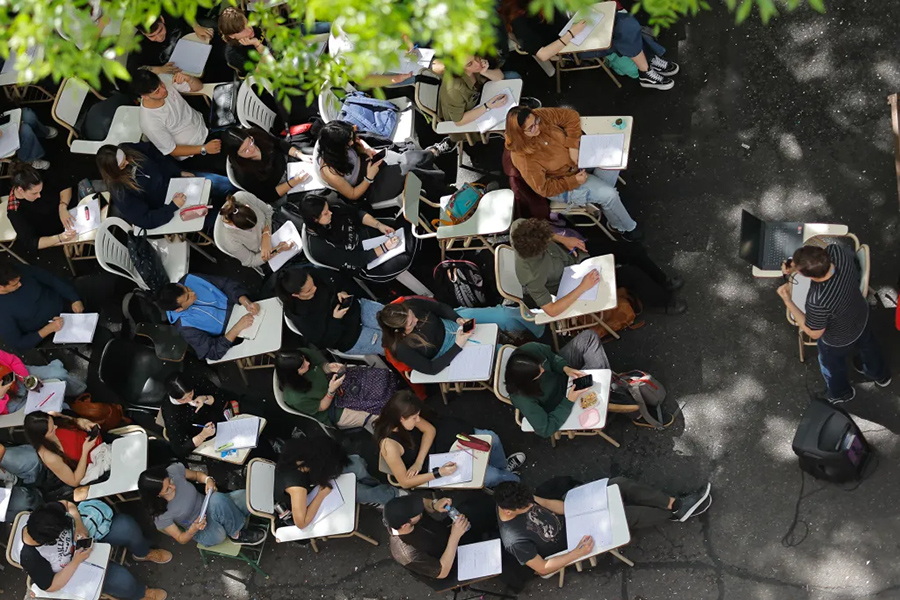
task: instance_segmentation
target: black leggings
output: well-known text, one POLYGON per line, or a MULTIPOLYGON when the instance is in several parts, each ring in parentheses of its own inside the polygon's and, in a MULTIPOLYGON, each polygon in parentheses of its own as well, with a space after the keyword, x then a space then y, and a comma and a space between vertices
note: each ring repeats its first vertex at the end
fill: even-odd
POLYGON ((588 240, 586 244, 590 256, 598 256, 606 254, 614 254, 616 265, 623 265, 616 270, 617 280, 617 285, 636 292, 638 296, 647 306, 658 307, 664 307, 669 303, 672 294, 665 287, 669 278, 667 274, 651 259, 642 245, 636 242, 612 241, 605 237, 588 240))

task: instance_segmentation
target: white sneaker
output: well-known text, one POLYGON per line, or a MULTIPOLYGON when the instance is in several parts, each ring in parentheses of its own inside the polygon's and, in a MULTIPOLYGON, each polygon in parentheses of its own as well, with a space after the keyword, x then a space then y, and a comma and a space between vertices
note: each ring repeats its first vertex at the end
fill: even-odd
POLYGON ((48 133, 45 139, 52 139, 56 137, 57 137, 59 132, 57 128, 51 126, 47 126, 48 132, 48 133))
POLYGON ((38 159, 30 162, 31 166, 39 170, 46 170, 50 168, 50 162, 42 159, 38 159))

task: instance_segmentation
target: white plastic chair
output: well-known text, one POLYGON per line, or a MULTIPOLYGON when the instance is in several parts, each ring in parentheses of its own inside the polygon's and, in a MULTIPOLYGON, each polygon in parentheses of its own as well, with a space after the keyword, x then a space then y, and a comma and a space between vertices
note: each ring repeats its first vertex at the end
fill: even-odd
MULTIPOLYGON (((227 256, 237 259, 234 255, 228 252, 222 244, 222 236, 224 235, 225 225, 221 214, 217 216, 214 226, 213 234, 214 242, 218 250, 227 256)), ((257 272, 260 276, 265 277, 265 274, 261 267, 252 267, 253 270, 257 272)))
POLYGON ((503 298, 514 302, 518 305, 523 318, 530 321, 535 321, 535 315, 526 305, 524 301, 524 290, 515 272, 515 253, 511 246, 505 244, 495 247, 495 277, 497 289, 503 298))
POLYGON ((13 251, 11 247, 17 238, 17 234, 8 217, 7 211, 8 207, 8 198, 4 198, 0 204, 0 251, 6 252, 15 258, 20 262, 24 264, 29 264, 23 258, 13 251))
MULTIPOLYGON (((127 249, 126 245, 119 241, 111 231, 114 226, 126 232, 132 231, 132 226, 120 218, 116 217, 110 217, 103 221, 97 231, 95 246, 97 261, 104 270, 132 280, 140 287, 145 290, 150 289, 135 268, 127 249)), ((189 256, 187 242, 168 242, 163 239, 150 239, 149 241, 159 252, 162 264, 171 282, 177 282, 188 272, 189 256)))
POLYGON ((116 145, 123 143, 140 142, 142 135, 139 119, 140 108, 136 106, 121 106, 117 109, 104 141, 91 141, 76 139, 75 126, 89 92, 100 99, 104 99, 85 82, 76 78, 67 78, 60 87, 52 107, 52 118, 70 132, 66 141, 73 153, 95 155, 102 146, 107 144, 116 145))
POLYGON ((246 191, 245 188, 240 185, 236 177, 230 157, 226 157, 226 174, 231 184, 241 190, 246 191))
POLYGON ((237 99, 236 116, 243 127, 248 127, 255 125, 268 132, 271 130, 276 118, 276 113, 267 107, 253 89, 257 84, 256 80, 252 77, 248 77, 241 85, 238 91, 237 99))
POLYGON ((246 484, 246 508, 252 514, 270 520, 271 530, 274 536, 275 526, 275 504, 274 495, 276 466, 273 462, 259 458, 252 458, 247 465, 246 484))

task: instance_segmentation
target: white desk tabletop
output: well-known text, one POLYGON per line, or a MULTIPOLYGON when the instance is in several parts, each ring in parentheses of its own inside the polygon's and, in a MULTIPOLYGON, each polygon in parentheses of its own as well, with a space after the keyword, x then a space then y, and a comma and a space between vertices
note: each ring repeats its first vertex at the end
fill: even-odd
MULTIPOLYGON (((504 79, 497 81, 491 81, 485 84, 482 90, 481 97, 483 102, 504 91, 508 87, 513 94, 512 105, 517 106, 521 97, 523 82, 521 79, 504 79)), ((478 128, 477 122, 474 121, 460 127, 450 120, 437 123, 436 132, 440 134, 465 133, 481 133, 478 128)), ((486 133, 495 132, 501 132, 505 131, 505 120, 504 120, 486 133)))
MULTIPOLYGON (((602 430, 605 426, 606 422, 611 380, 611 369, 595 369, 582 371, 593 376, 594 384, 590 389, 597 394, 598 403, 587 409, 582 408, 579 400, 572 404, 572 409, 568 417, 559 430, 563 431, 586 430, 602 430), (593 427, 587 428, 581 425, 579 420, 581 415, 592 408, 596 408, 600 415, 600 422, 593 427)), ((523 418, 521 430, 525 432, 534 432, 533 428, 527 419, 523 418)), ((561 402, 569 402, 566 398, 561 402)), ((572 382, 571 376, 568 383, 572 382)))
POLYGON ((603 19, 597 26, 588 36, 586 40, 580 45, 567 44, 559 53, 575 53, 609 49, 612 45, 613 31, 617 9, 616 2, 611 1, 597 3, 591 6, 591 9, 604 15, 603 19))
POLYGON ((348 534, 356 529, 356 477, 351 473, 344 473, 336 478, 336 482, 344 502, 342 506, 322 520, 303 529, 293 526, 280 527, 275 530, 275 537, 278 542, 284 542, 348 534))
MULTIPOLYGON (((111 545, 106 543, 96 542, 93 546, 90 557, 85 562, 99 567, 104 570, 104 579, 111 553, 111 545)), ((99 600, 102 594, 102 582, 97 594, 93 598, 87 599, 77 597, 66 593, 65 588, 55 592, 48 592, 37 587, 36 584, 32 584, 31 591, 35 598, 41 599, 44 598, 62 600, 99 600)))
POLYGON ((9 428, 20 427, 24 425, 25 411, 24 404, 23 407, 16 412, 2 415, 0 415, 0 429, 9 428))
MULTIPOLYGON (((803 236, 804 243, 811 238, 819 236, 839 236, 846 235, 849 231, 848 226, 838 224, 804 223, 803 236)), ((754 277, 762 277, 771 278, 782 277, 781 270, 763 270, 753 266, 752 273, 754 277)))
POLYGON ((138 487, 138 479, 141 473, 147 468, 148 446, 148 440, 146 432, 134 432, 113 441, 111 450, 112 458, 110 476, 107 481, 89 486, 87 499, 95 499, 113 495, 136 491, 138 487))
MULTIPOLYGON (((180 211, 176 211, 169 223, 147 231, 147 236, 161 236, 188 233, 200 231, 203 229, 205 218, 201 217, 186 221, 181 218, 180 211)), ((210 206, 211 181, 207 179, 204 183, 202 195, 202 204, 210 206)), ((140 228, 135 228, 135 232, 141 232, 140 228)))
POLYGON ((283 308, 278 298, 269 298, 257 302, 265 312, 262 323, 255 339, 246 339, 241 343, 232 347, 221 359, 215 360, 207 359, 207 364, 216 364, 254 356, 279 350, 281 347, 282 333, 283 308))
MULTIPOLYGON (((595 545, 591 553, 567 565, 582 561, 625 545, 630 542, 630 532, 628 528, 624 506, 619 486, 614 484, 607 487, 608 504, 612 533, 612 540, 610 545, 604 546, 595 545)), ((550 557, 543 557, 546 559, 564 554, 569 550, 565 550, 550 557)))
MULTIPOLYGON (((472 453, 473 459, 473 477, 471 481, 433 487, 426 484, 417 487, 417 489, 432 489, 436 490, 453 489, 482 489, 484 486, 484 481, 489 460, 490 450, 486 451, 476 451, 462 447, 457 439, 449 450, 450 452, 464 450, 472 453)), ((484 441, 490 444, 492 438, 488 435, 472 435, 471 437, 484 441)))
MULTIPOLYGON (((24 85, 33 81, 34 79, 34 74, 33 72, 29 74, 30 69, 25 72, 26 77, 23 81, 19 81, 19 72, 14 68, 6 73, 0 74, 0 86, 23 84, 24 85)), ((45 51, 43 45, 37 45, 32 62, 33 63, 40 63, 43 58, 44 52, 45 51)), ((11 57, 14 61, 17 57, 11 57)))
POLYGON ((592 116, 590 117, 581 117, 581 124, 584 134, 589 135, 618 134, 624 134, 624 139, 622 160, 619 166, 605 167, 597 167, 606 170, 622 170, 627 168, 629 155, 633 124, 633 117, 629 116, 592 116), (616 126, 616 121, 620 119, 622 120, 624 127, 620 128, 616 126))
MULTIPOLYGON (((462 379, 451 379, 450 370, 453 362, 437 374, 429 375, 413 370, 410 376, 410 382, 423 384, 434 383, 448 383, 482 381, 486 381, 492 378, 494 363, 494 354, 492 351, 491 360, 485 363, 483 372, 472 373, 470 377, 462 379)), ((498 325, 489 323, 483 324, 476 323, 474 331, 467 345, 474 341, 493 349, 496 345, 499 333, 498 325)))
POLYGON ((597 257, 592 257, 581 263, 594 265, 600 272, 600 281, 597 299, 593 301, 576 300, 567 310, 555 317, 550 316, 542 310, 535 311, 535 323, 544 324, 569 318, 600 312, 617 306, 615 267, 615 262, 613 254, 608 254, 597 257))
MULTIPOLYGON (((511 189, 491 190, 482 197, 473 215, 463 223, 446 226, 442 225, 437 227, 437 239, 444 239, 466 237, 478 235, 488 235, 506 232, 510 227, 513 219, 514 195, 511 189)), ((443 209, 452 196, 448 195, 441 198, 440 204, 443 209)))
MULTIPOLYGON (((205 441, 193 451, 193 455, 197 455, 232 464, 243 465, 252 451, 252 448, 245 448, 239 449, 234 453, 222 458, 222 452, 216 450, 215 443, 215 436, 205 441)), ((259 431, 260 437, 267 424, 267 420, 263 417, 259 417, 261 422, 259 431)), ((234 419, 242 419, 256 416, 248 414, 242 414, 234 417, 234 419)))
MULTIPOLYGON (((80 234, 73 240, 60 244, 60 246, 66 246, 88 242, 95 241, 99 228, 91 231, 80 234)), ((109 192, 102 192, 101 194, 107 204, 101 210, 101 223, 107 218, 109 206, 109 192)), ((78 202, 76 206, 80 206, 92 200, 94 195, 89 195, 78 202)))
MULTIPOLYGON (((10 124, 15 124, 17 128, 21 125, 22 112, 22 108, 16 108, 4 112, 1 114, 10 116, 10 124)), ((14 151, 5 155, 0 158, 5 159, 14 156, 18 150, 14 150, 14 151)), ((0 77, 4 77, 1 74, 0 77)))

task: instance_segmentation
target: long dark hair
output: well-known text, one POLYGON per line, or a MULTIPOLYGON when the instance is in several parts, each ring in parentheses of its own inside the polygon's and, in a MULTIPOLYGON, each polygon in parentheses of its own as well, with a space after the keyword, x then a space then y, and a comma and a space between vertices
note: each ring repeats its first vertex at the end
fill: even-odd
POLYGON ((220 214, 224 220, 241 230, 249 230, 256 226, 258 222, 258 218, 252 207, 239 201, 232 195, 228 195, 225 202, 220 210, 220 214))
POLYGON ((172 373, 167 379, 165 383, 165 390, 168 396, 176 399, 180 399, 195 389, 187 383, 181 373, 172 373))
POLYGON ((154 518, 164 513, 167 509, 168 502, 158 494, 162 493, 163 485, 163 481, 169 477, 166 465, 158 465, 149 468, 142 472, 139 478, 138 484, 138 488, 142 503, 151 517, 154 518))
MULTIPOLYGON (((328 230, 337 228, 330 226, 327 228, 321 225, 317 220, 321 215, 326 205, 329 204, 326 195, 315 193, 309 193, 300 201, 300 213, 308 230, 318 235, 322 236, 326 235, 328 230)), ((336 218, 333 215, 332 219, 336 218)))
POLYGON ((134 171, 130 166, 135 165, 138 169, 146 158, 142 153, 124 145, 117 147, 108 143, 100 148, 96 156, 96 162, 103 181, 112 192, 117 192, 126 187, 135 191, 143 190, 134 177, 134 171), (122 150, 129 164, 124 170, 120 168, 116 156, 118 150, 122 150))
POLYGON ((318 153, 324 165, 329 167, 342 176, 352 173, 353 167, 348 157, 348 151, 351 150, 350 143, 358 138, 354 125, 344 121, 334 120, 327 123, 320 132, 318 140, 318 153))
POLYGON ((310 481, 313 485, 328 486, 331 480, 340 475, 349 463, 349 458, 346 452, 338 442, 327 436, 318 436, 314 439, 306 437, 300 438, 293 438, 287 441, 278 461, 278 470, 290 470, 299 468, 298 462, 307 469, 310 481))
POLYGON ((539 398, 542 394, 539 376, 542 361, 517 349, 510 357, 505 370, 506 385, 508 392, 535 398, 539 398))
POLYGON ((232 163, 241 173, 262 178, 268 178, 274 161, 272 159, 275 146, 272 135, 255 125, 248 128, 240 127, 231 127, 223 134, 222 141, 226 153, 232 163), (261 159, 257 161, 242 157, 238 152, 239 148, 246 138, 253 136, 254 144, 260 149, 261 159))
MULTIPOLYGON (((410 347, 428 347, 433 346, 417 333, 406 334, 405 330, 408 311, 413 310, 404 302, 387 304, 376 316, 377 321, 382 330, 382 342, 383 346, 394 352, 402 341, 408 338, 410 347)), ((420 321, 427 321, 428 315, 421 318, 417 315, 420 321)))
POLYGON ((275 283, 275 291, 284 306, 289 306, 295 299, 293 295, 299 293, 302 288, 311 274, 310 270, 301 266, 283 269, 278 272, 275 283))
MULTIPOLYGON (((41 411, 35 411, 25 416, 24 429, 26 440, 38 453, 42 449, 57 455, 73 470, 77 469, 78 462, 66 456, 59 445, 49 443, 46 439, 51 417, 48 413, 41 411)), ((60 415, 52 417, 56 426, 63 429, 80 430, 73 419, 60 415)))
MULTIPOLYGON (((301 393, 305 393, 310 389, 311 385, 310 381, 303 375, 298 374, 298 370, 302 365, 306 357, 302 352, 296 351, 280 351, 276 353, 275 360, 275 369, 279 382, 279 386, 281 390, 289 388, 301 393)), ((314 366, 310 361, 310 370, 314 366)))
POLYGON ((401 418, 408 418, 420 413, 423 408, 422 402, 408 390, 402 390, 394 394, 383 407, 374 425, 374 437, 376 444, 380 449, 382 441, 390 437, 394 429, 398 429, 396 434, 403 446, 413 448, 413 441, 409 433, 401 424, 401 418))
POLYGON ((18 161, 14 161, 10 166, 11 182, 11 188, 14 192, 15 188, 20 188, 26 192, 35 186, 43 182, 40 172, 28 163, 18 161))

